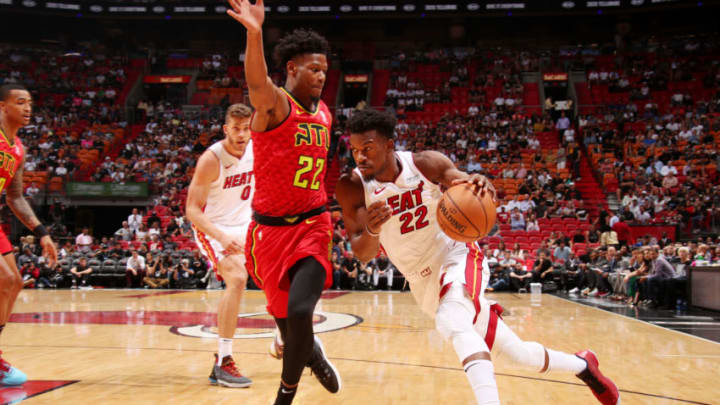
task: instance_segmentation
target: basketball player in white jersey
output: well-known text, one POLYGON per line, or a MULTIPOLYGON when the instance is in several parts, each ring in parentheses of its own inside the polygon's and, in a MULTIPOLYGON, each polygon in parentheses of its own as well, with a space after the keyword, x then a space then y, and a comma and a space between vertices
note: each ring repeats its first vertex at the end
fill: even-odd
POLYGON ((241 374, 235 365, 232 355, 232 341, 236 327, 241 300, 246 284, 248 275, 245 267, 244 246, 248 227, 251 220, 251 203, 254 189, 253 158, 249 124, 252 111, 247 105, 233 104, 227 110, 223 127, 225 138, 209 147, 199 158, 187 195, 186 215, 192 223, 197 245, 203 254, 211 263, 216 274, 225 281, 226 287, 219 304, 218 313, 218 351, 212 372, 209 378, 211 383, 229 387, 249 387, 252 381, 241 374))
POLYGON ((491 349, 496 357, 508 357, 513 362, 536 372, 565 371, 574 373, 586 383, 600 402, 605 405, 617 405, 620 400, 615 384, 600 373, 596 356, 589 349, 572 355, 547 349, 538 343, 522 341, 500 318, 502 310, 498 305, 487 301, 483 296, 489 277, 488 265, 477 243, 465 244, 452 240, 441 231, 436 221, 436 207, 442 196, 442 188, 465 182, 472 184, 479 195, 488 192, 494 196, 494 188, 483 176, 467 174, 457 169, 447 157, 436 151, 413 152, 395 152, 393 136, 396 122, 390 115, 370 109, 354 112, 349 122, 351 151, 358 166, 353 173, 343 176, 338 182, 336 196, 342 208, 345 226, 355 255, 361 260, 367 262, 376 256, 381 244, 394 265, 406 278, 416 301, 427 314, 435 318, 436 328, 445 339, 451 342, 465 371, 478 404, 499 404, 499 396, 491 360, 491 349))

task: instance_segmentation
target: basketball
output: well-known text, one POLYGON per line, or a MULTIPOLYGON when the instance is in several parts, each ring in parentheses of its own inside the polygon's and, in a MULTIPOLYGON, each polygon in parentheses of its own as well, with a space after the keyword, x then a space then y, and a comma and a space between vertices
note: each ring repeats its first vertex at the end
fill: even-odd
POLYGON ((490 193, 486 192, 482 198, 473 192, 473 188, 470 184, 464 183, 449 188, 444 194, 437 207, 437 219, 440 227, 444 233, 454 240, 465 243, 472 242, 485 236, 490 232, 495 223, 496 217, 496 208, 490 193))

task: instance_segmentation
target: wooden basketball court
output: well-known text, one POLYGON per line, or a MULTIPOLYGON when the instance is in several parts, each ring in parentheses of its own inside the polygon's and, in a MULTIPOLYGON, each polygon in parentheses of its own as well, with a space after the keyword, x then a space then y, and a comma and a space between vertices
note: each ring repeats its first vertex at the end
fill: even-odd
MULTIPOLYGON (((22 400, 29 404, 272 404, 282 364, 267 354, 273 322, 264 313, 264 297, 260 291, 247 292, 233 349, 241 370, 255 381, 250 389, 233 389, 210 386, 207 380, 216 346, 214 314, 220 291, 167 291, 131 290, 55 291, 23 290, 0 342, 4 357, 26 373, 30 380, 24 387, 0 389, 0 404, 22 400)), ((319 335, 343 378, 343 390, 337 395, 328 394, 308 372, 304 374, 295 404, 474 404, 474 399, 451 346, 434 331, 433 322, 420 312, 409 293, 337 293, 332 291, 319 304, 316 330, 327 330, 319 335)), ((622 404, 719 404, 720 344, 676 332, 548 295, 542 296, 541 302, 531 302, 530 295, 498 294, 488 296, 506 307, 505 320, 523 339, 537 341, 555 349, 571 352, 590 347, 598 354, 603 371, 615 380, 622 392, 622 404)), ((589 390, 576 377, 563 373, 539 374, 516 369, 498 359, 495 366, 502 404, 569 405, 597 403, 589 390)))

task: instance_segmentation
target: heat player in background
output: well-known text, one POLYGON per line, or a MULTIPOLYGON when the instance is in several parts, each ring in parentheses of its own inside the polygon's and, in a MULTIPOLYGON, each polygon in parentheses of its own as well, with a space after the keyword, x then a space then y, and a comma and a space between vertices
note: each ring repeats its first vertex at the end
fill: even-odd
POLYGON ((232 358, 232 341, 236 327, 239 310, 248 275, 245 266, 244 246, 251 217, 251 203, 254 189, 253 158, 249 125, 252 112, 249 106, 234 103, 227 110, 223 127, 225 138, 209 147, 199 158, 187 195, 186 214, 193 226, 196 242, 201 252, 210 262, 214 271, 226 284, 218 309, 218 352, 209 378, 211 383, 238 388, 250 386, 251 380, 241 374, 232 358))

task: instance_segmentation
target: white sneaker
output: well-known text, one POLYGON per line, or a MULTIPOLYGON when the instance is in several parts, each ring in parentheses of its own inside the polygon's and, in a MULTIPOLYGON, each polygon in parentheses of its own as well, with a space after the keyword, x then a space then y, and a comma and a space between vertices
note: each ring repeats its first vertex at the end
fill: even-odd
POLYGON ((590 289, 588 288, 586 288, 582 290, 581 294, 584 295, 588 295, 590 291, 590 289))
POLYGON ((596 297, 598 296, 599 292, 597 288, 593 289, 589 294, 589 296, 596 297))
POLYGON ((579 292, 579 288, 575 287, 576 288, 570 289, 568 293, 573 295, 578 293, 579 292))

